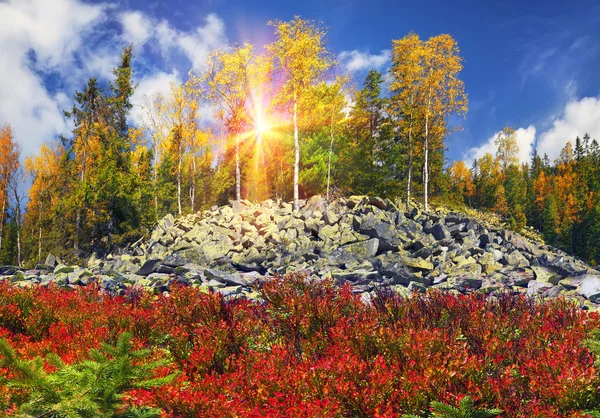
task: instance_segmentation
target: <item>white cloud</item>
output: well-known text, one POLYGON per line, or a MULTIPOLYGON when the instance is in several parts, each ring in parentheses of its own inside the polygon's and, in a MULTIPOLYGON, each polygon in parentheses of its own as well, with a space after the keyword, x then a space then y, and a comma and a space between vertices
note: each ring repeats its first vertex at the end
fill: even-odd
POLYGON ((193 69, 202 69, 209 54, 216 49, 224 48, 227 44, 224 21, 215 14, 210 14, 206 16, 204 24, 197 27, 192 31, 188 32, 181 31, 175 28, 166 20, 155 21, 138 11, 128 11, 123 13, 118 17, 123 28, 123 38, 128 42, 134 42, 137 46, 142 46, 150 41, 154 40, 157 47, 165 61, 170 60, 174 54, 181 54, 187 58, 191 64, 193 69))
MULTIPOLYGON (((522 164, 530 161, 536 136, 536 130, 535 126, 531 125, 526 128, 520 128, 516 130, 517 143, 519 147, 519 160, 522 164)), ((502 131, 498 131, 493 134, 485 143, 478 147, 470 148, 467 153, 463 154, 463 158, 468 166, 471 166, 474 160, 482 157, 487 153, 495 155, 497 148, 495 144, 495 140, 502 131)))
MULTIPOLYGON (((105 81, 112 77, 112 69, 118 64, 120 48, 131 41, 140 46, 152 42, 164 57, 165 68, 155 61, 144 67, 135 101, 143 95, 167 88, 171 81, 182 82, 170 58, 182 56, 188 59, 191 66, 200 68, 209 52, 226 45, 224 22, 216 15, 208 15, 202 24, 188 32, 174 29, 167 21, 160 23, 139 11, 118 12, 110 1, 93 3, 82 0, 0 0, 0 110, 0 123, 9 123, 22 149, 23 156, 37 153, 42 142, 52 140, 60 134, 68 135, 72 128, 70 121, 64 119, 62 111, 73 106, 72 97, 75 89, 80 89, 87 78, 95 77, 105 81), (114 33, 114 23, 120 24, 120 32, 114 33)), ((143 53, 138 52, 138 58, 144 63, 143 53)))
POLYGON ((125 11, 119 16, 119 20, 123 28, 123 32, 122 36, 126 43, 133 43, 140 46, 145 44, 147 40, 151 37, 152 31, 152 22, 146 15, 138 11, 125 11))
POLYGON ((561 150, 569 140, 574 144, 574 142, 577 136, 581 137, 587 133, 593 138, 600 138, 600 98, 596 97, 587 97, 579 100, 570 100, 566 105, 563 112, 559 117, 555 118, 550 129, 540 135, 540 139, 538 145, 538 154, 541 155, 547 154, 551 160, 558 158, 561 150))
POLYGON ((160 72, 150 75, 145 76, 139 81, 138 86, 131 100, 133 107, 129 117, 135 124, 144 124, 145 114, 143 107, 146 103, 145 102, 146 98, 150 98, 157 94, 161 94, 165 96, 169 94, 172 83, 181 83, 182 81, 178 72, 175 70, 170 73, 160 72))
POLYGON ((192 32, 182 32, 175 29, 166 21, 161 21, 156 27, 155 35, 162 54, 165 59, 169 59, 174 52, 179 52, 185 55, 192 65, 193 69, 203 69, 209 53, 217 49, 224 48, 227 44, 227 39, 225 33, 225 26, 222 20, 214 14, 209 14, 206 18, 204 25, 200 25, 192 32))
POLYGON ((369 52, 356 50, 341 52, 338 56, 341 66, 348 72, 356 72, 373 69, 380 69, 386 66, 390 63, 390 50, 384 49, 378 54, 370 54, 369 52))
POLYGON ((16 140, 20 143, 23 155, 36 153, 41 143, 65 131, 67 125, 63 118, 59 103, 64 104, 64 93, 50 94, 38 72, 51 72, 66 73, 73 64, 74 53, 81 47, 83 38, 104 18, 107 6, 103 5, 88 5, 75 0, 10 0, 6 2, 0 2, 0 92, 0 121, 10 123, 13 128, 16 140))

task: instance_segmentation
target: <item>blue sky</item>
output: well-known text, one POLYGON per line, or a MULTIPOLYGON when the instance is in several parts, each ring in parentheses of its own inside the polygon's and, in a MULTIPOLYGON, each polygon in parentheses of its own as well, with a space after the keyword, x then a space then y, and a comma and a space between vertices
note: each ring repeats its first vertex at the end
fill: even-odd
MULTIPOLYGON (((566 141, 587 132, 600 140, 600 3, 596 1, 505 1, 489 2, 432 0, 420 2, 384 1, 268 1, 176 0, 172 1, 0 0, 0 122, 11 123, 25 155, 35 153, 42 142, 69 132, 69 124, 63 120, 61 110, 70 108, 73 94, 91 75, 106 81, 123 45, 134 41, 139 88, 135 100, 140 105, 143 95, 166 90, 170 82, 184 80, 190 68, 200 69, 207 54, 232 42, 251 41, 259 47, 272 40, 273 31, 266 23, 272 19, 289 20, 295 15, 323 21, 329 28, 329 46, 344 70, 351 72, 359 85, 370 67, 385 71, 389 66, 389 51, 392 39, 399 39, 412 30, 424 38, 447 32, 458 41, 464 61, 463 77, 471 107, 461 130, 448 139, 448 158, 471 160, 493 149, 493 136, 507 124, 517 128, 524 161, 528 158, 534 145, 554 159, 566 141)), ((210 108, 204 107, 201 116, 210 120, 210 108)), ((135 122, 142 116, 137 107, 132 117, 135 122)))

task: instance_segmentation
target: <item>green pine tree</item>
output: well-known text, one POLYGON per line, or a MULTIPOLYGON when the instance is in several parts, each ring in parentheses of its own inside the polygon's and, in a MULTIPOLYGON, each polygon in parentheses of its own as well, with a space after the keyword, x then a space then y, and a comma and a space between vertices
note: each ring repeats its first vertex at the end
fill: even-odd
POLYGON ((40 357, 29 360, 20 359, 6 340, 0 338, 0 365, 9 369, 12 373, 11 379, 0 380, 0 384, 23 390, 28 396, 26 401, 19 406, 19 413, 23 417, 74 418, 143 417, 159 417, 159 411, 149 408, 126 408, 123 403, 123 396, 126 391, 136 388, 148 388, 159 387, 169 383, 177 376, 173 374, 158 378, 152 377, 156 368, 168 365, 167 360, 150 360, 151 353, 149 349, 133 350, 130 333, 123 333, 119 337, 115 347, 104 343, 99 350, 93 349, 89 351, 89 359, 70 365, 66 364, 55 354, 48 355, 45 360, 57 370, 51 373, 44 371, 44 359, 40 357))

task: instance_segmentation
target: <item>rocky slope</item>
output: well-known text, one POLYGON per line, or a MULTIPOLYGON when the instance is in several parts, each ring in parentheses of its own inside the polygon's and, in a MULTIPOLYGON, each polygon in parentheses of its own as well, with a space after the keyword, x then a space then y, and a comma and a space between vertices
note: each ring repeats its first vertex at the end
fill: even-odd
POLYGON ((368 301, 376 288, 385 286, 403 294, 434 288, 463 293, 480 292, 491 294, 508 291, 543 297, 562 295, 579 303, 582 307, 595 308, 600 301, 600 272, 554 248, 533 242, 520 235, 457 212, 433 211, 425 214, 418 206, 407 212, 390 200, 357 196, 328 203, 324 198, 317 196, 302 202, 300 211, 294 211, 291 204, 268 201, 255 205, 244 201, 175 219, 169 215, 157 223, 149 240, 138 242, 119 255, 104 260, 90 259, 85 267, 59 265, 52 256, 35 270, 19 271, 11 267, 0 267, 0 274, 22 286, 55 282, 67 286, 75 286, 97 281, 107 290, 118 292, 133 285, 151 288, 157 293, 167 291, 172 283, 178 282, 220 292, 229 297, 254 297, 253 288, 278 274, 299 270, 316 277, 332 277, 340 283, 348 283, 368 301))

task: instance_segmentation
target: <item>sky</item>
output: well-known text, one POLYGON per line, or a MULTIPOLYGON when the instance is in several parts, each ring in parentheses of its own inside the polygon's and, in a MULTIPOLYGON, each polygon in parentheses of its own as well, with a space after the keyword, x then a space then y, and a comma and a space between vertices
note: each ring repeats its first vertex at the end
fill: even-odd
MULTIPOLYGON (((266 25, 271 19, 290 20, 295 16, 322 21, 328 28, 328 46, 339 61, 340 69, 352 75, 356 86, 361 85, 368 70, 374 68, 384 72, 389 69, 391 42, 413 31, 425 39, 446 32, 457 40, 465 65, 461 74, 469 100, 469 111, 465 119, 452 120, 461 126, 447 141, 449 160, 464 159, 469 163, 494 149, 493 139, 507 125, 517 129, 521 161, 528 161, 534 148, 553 159, 557 157, 565 143, 587 133, 600 141, 600 2, 592 0, 575 1, 553 0, 504 1, 426 0, 419 2, 383 0, 360 1, 307 0, 303 1, 229 0, 122 0, 106 1, 84 0, 0 0, 0 123, 10 123, 24 156, 36 154, 41 144, 69 134, 72 127, 63 117, 63 111, 73 107, 72 95, 92 76, 107 83, 123 47, 134 42, 134 69, 138 87, 133 99, 132 123, 140 123, 143 95, 168 91, 170 83, 184 81, 191 69, 201 72, 208 53, 234 43, 253 42, 259 50, 273 40, 273 27, 266 25)), ((200 117, 210 121, 211 109, 204 105, 200 117)))

